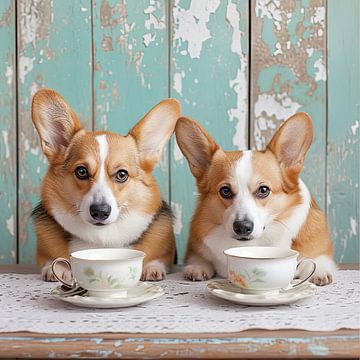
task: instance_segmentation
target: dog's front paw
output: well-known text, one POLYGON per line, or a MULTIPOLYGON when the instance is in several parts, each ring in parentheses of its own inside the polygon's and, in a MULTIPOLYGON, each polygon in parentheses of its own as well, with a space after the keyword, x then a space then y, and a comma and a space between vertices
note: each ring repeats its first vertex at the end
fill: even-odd
POLYGON ((193 281, 202 281, 207 280, 213 277, 214 273, 214 272, 210 266, 204 265, 187 265, 184 267, 183 274, 185 279, 193 281))
MULTIPOLYGON (((316 268, 314 273, 311 277, 309 281, 319 286, 327 285, 333 282, 333 275, 337 269, 337 267, 333 259, 325 255, 323 255, 314 259, 316 264, 316 268)), ((305 278, 307 273, 308 275, 311 268, 310 264, 306 264, 300 272, 301 276, 298 278, 305 278)))
POLYGON ((155 262, 151 262, 144 266, 144 267, 141 278, 142 281, 159 281, 164 279, 166 275, 166 270, 165 265, 161 263, 158 261, 153 261, 155 262))
POLYGON ((315 273, 310 280, 313 283, 319 286, 327 285, 333 282, 333 277, 331 273, 325 273, 319 274, 315 273))
MULTIPOLYGON (((42 280, 50 282, 54 282, 57 281, 52 271, 52 264, 53 263, 49 262, 42 268, 41 272, 42 280)), ((72 276, 70 269, 60 264, 55 265, 58 269, 57 273, 59 277, 65 281, 66 282, 71 282, 72 276)))

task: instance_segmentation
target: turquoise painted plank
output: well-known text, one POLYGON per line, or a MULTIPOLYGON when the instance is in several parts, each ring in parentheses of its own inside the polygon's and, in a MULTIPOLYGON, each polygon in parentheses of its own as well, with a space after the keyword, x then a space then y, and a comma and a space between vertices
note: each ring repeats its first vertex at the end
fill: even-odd
POLYGON ((257 149, 264 149, 276 130, 285 120, 296 112, 303 111, 309 113, 313 120, 315 131, 315 140, 308 153, 302 177, 321 208, 325 209, 326 119, 326 11, 325 0, 306 0, 292 1, 288 0, 275 2, 256 0, 252 0, 251 59, 251 127, 250 131, 251 141, 251 147, 257 149))
POLYGON ((356 0, 349 0, 345 2, 328 1, 328 136, 327 179, 327 206, 331 232, 336 248, 336 258, 338 262, 349 263, 359 262, 359 226, 360 222, 359 207, 360 197, 359 193, 360 155, 360 82, 360 2, 356 0))
MULTIPOLYGON (((179 99, 182 104, 183 114, 200 122, 223 148, 227 150, 238 149, 247 149, 248 115, 248 15, 247 1, 243 0, 215 1, 181 1, 172 1, 172 28, 171 71, 170 75, 171 83, 171 96, 179 99)), ((171 172, 171 199, 173 210, 176 216, 175 229, 180 263, 185 251, 190 221, 194 210, 197 194, 194 181, 186 161, 174 140, 172 145, 171 172)))
POLYGON ((0 177, 0 228, 1 232, 0 251, 0 264, 7 264, 16 263, 16 240, 17 232, 16 225, 17 221, 16 204, 16 180, 17 176, 16 155, 16 87, 15 76, 16 72, 15 57, 15 2, 12 0, 5 0, 0 2, 0 103, 0 166, 2 170, 0 177))
MULTIPOLYGON (((131 128, 154 106, 163 99, 168 97, 168 34, 166 14, 167 10, 166 1, 134 1, 122 2, 114 0, 96 0, 94 4, 93 12, 94 16, 94 42, 95 56, 94 63, 95 129, 105 129, 126 135, 131 128)), ((169 200, 169 163, 167 151, 165 149, 163 158, 155 171, 164 199, 169 200)))
POLYGON ((30 116, 30 109, 32 94, 41 87, 51 87, 65 97, 83 122, 91 129, 92 119, 92 58, 91 29, 91 0, 79 0, 75 2, 70 0, 56 0, 52 1, 38 0, 34 1, 20 0, 18 4, 18 79, 19 144, 19 257, 20 263, 35 263, 35 238, 29 217, 33 206, 39 201, 39 193, 41 180, 47 167, 47 161, 41 151, 39 141, 32 124, 30 116))

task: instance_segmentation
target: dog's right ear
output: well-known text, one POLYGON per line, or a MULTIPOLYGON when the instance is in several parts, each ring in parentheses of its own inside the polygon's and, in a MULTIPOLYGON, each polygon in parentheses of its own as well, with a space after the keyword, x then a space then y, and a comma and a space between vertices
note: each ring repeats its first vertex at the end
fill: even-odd
POLYGON ((208 166, 215 152, 219 149, 218 145, 205 130, 202 126, 192 119, 183 117, 178 120, 175 129, 176 139, 180 149, 189 162, 190 169, 193 175, 197 178, 201 178, 208 166))
POLYGON ((66 149, 75 133, 82 129, 82 126, 78 118, 74 112, 62 97, 57 93, 50 89, 41 89, 33 96, 32 103, 32 120, 40 137, 42 149, 47 158, 51 161, 66 149))

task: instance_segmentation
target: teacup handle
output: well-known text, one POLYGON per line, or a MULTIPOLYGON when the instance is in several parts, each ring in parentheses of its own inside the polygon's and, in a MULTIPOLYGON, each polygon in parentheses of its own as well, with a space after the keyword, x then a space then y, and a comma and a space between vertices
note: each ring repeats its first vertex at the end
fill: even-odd
POLYGON ((316 269, 316 264, 312 259, 308 258, 302 258, 298 263, 296 269, 298 269, 300 265, 307 261, 312 263, 312 268, 309 274, 303 279, 299 282, 295 284, 290 284, 293 286, 291 287, 296 287, 302 284, 310 278, 314 273, 316 269))
POLYGON ((66 265, 69 269, 71 272, 71 265, 69 260, 64 258, 57 258, 52 262, 51 269, 53 274, 56 279, 64 285, 70 288, 73 288, 75 284, 75 281, 73 277, 72 276, 71 283, 69 283, 67 282, 59 276, 56 272, 56 264, 61 263, 65 263, 66 265))

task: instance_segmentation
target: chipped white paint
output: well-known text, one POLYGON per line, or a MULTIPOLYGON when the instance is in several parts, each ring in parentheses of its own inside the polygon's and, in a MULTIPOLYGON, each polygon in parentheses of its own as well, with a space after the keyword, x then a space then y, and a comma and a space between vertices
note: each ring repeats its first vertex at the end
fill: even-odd
MULTIPOLYGON (((157 9, 155 6, 151 5, 144 9, 144 13, 148 15, 148 19, 145 20, 145 24, 144 25, 147 30, 151 30, 153 27, 153 29, 158 30, 165 29, 166 25, 166 20, 164 14, 159 20, 154 14, 157 9)), ((158 6, 159 8, 159 3, 158 6)))
MULTIPOLYGON (((25 138, 24 140, 24 144, 23 144, 25 152, 29 152, 30 151, 33 155, 38 156, 40 152, 40 146, 32 147, 30 145, 29 139, 25 138)), ((22 138, 24 138, 24 134, 22 132, 22 138)))
POLYGON ((351 130, 353 135, 355 136, 357 132, 357 131, 359 128, 359 122, 360 121, 356 120, 354 125, 351 126, 351 130))
POLYGON ((12 214, 9 219, 6 219, 6 226, 10 234, 13 236, 15 235, 15 229, 14 218, 12 214))
POLYGON ((269 20, 274 21, 275 26, 277 30, 281 30, 282 14, 280 7, 280 0, 257 0, 255 4, 255 12, 256 16, 262 18, 267 17, 269 20))
POLYGON ((284 121, 291 116, 296 113, 301 106, 300 104, 290 98, 287 93, 273 94, 268 94, 260 94, 256 103, 255 102, 254 111, 255 117, 254 132, 256 148, 259 150, 265 146, 265 138, 261 132, 269 128, 274 129, 276 126, 273 121, 272 117, 273 118, 278 121, 284 121))
POLYGON ((156 34, 155 34, 148 33, 143 36, 143 40, 144 46, 148 47, 154 40, 155 42, 156 37, 156 34))
POLYGON ((355 218, 351 217, 350 218, 350 228, 349 235, 352 236, 356 236, 357 234, 357 222, 355 218))
POLYGON ((324 62, 322 58, 319 58, 319 59, 315 61, 314 66, 315 70, 316 68, 317 70, 315 74, 315 80, 318 81, 326 81, 326 68, 324 62))
POLYGON ((4 130, 2 130, 3 139, 5 148, 5 157, 7 160, 10 156, 9 148, 8 137, 8 131, 4 130))
POLYGON ((246 147, 247 135, 246 137, 247 131, 246 127, 247 125, 246 113, 247 105, 247 86, 245 66, 246 66, 246 59, 244 58, 240 69, 238 69, 235 79, 229 81, 229 86, 236 94, 236 107, 228 110, 228 114, 230 122, 237 118, 236 130, 232 140, 234 146, 235 146, 239 149, 245 149, 246 147))
POLYGON ((314 13, 314 14, 310 19, 313 24, 319 24, 323 27, 325 27, 325 7, 316 7, 314 13))
POLYGON ((32 71, 35 59, 35 57, 32 58, 24 56, 20 56, 19 61, 18 71, 19 73, 19 77, 21 84, 24 84, 26 75, 30 72, 32 71))
POLYGON ((173 152, 173 156, 175 160, 175 161, 180 162, 182 164, 184 157, 180 149, 176 140, 175 138, 174 141, 173 152))
POLYGON ((13 68, 10 64, 10 66, 7 66, 6 69, 5 75, 7 79, 7 83, 10 87, 11 86, 13 78, 13 68))
POLYGON ((183 226, 182 221, 182 205, 178 203, 172 202, 171 203, 171 207, 174 213, 174 219, 175 217, 174 226, 174 233, 178 236, 181 232, 183 226))
POLYGON ((180 72, 174 73, 173 80, 173 88, 181 97, 182 95, 182 80, 185 76, 185 72, 183 70, 180 72))
POLYGON ((307 52, 308 56, 309 59, 313 54, 314 52, 314 48, 308 48, 304 50, 307 52))
POLYGON ((240 57, 240 64, 234 79, 229 80, 229 88, 235 92, 236 96, 236 104, 235 108, 231 108, 227 112, 230 122, 237 118, 236 130, 232 142, 239 149, 245 149, 247 139, 246 135, 247 129, 246 108, 247 110, 247 81, 246 77, 247 61, 246 57, 243 52, 241 44, 242 37, 244 34, 240 30, 240 14, 237 9, 236 5, 229 0, 227 5, 226 18, 232 28, 232 34, 231 51, 240 57))
POLYGON ((237 54, 242 58, 244 57, 243 54, 241 46, 241 38, 243 34, 240 30, 240 14, 237 10, 236 4, 232 3, 231 0, 229 0, 228 3, 226 13, 226 18, 227 20, 230 24, 232 28, 232 37, 231 50, 232 52, 237 54))
POLYGON ((181 44, 187 42, 187 54, 192 58, 200 58, 203 43, 207 40, 211 38, 210 30, 207 26, 211 14, 215 13, 220 4, 220 0, 196 1, 191 1, 190 6, 188 10, 181 8, 179 4, 179 0, 176 0, 173 10, 174 28, 174 34, 173 39, 175 47, 180 48, 181 44))

